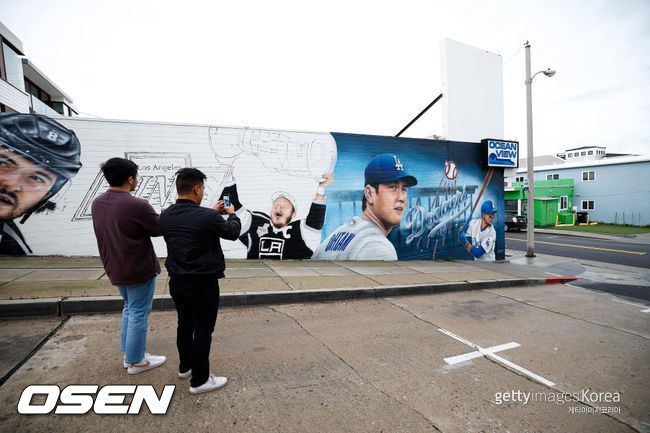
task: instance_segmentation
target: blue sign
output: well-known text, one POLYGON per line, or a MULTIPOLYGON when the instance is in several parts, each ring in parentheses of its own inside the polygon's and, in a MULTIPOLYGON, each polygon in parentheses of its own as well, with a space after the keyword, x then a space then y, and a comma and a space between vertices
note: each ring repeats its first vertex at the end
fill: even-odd
POLYGON ((486 139, 481 142, 487 145, 487 154, 488 166, 493 167, 498 167, 513 168, 518 167, 518 157, 519 143, 514 141, 507 141, 491 139, 486 139))

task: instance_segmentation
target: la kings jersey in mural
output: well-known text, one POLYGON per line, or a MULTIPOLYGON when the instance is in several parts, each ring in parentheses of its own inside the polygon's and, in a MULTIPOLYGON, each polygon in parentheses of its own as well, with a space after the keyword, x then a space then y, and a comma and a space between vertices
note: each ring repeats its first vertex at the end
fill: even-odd
POLYGON ((393 245, 386 237, 384 233, 376 224, 369 220, 361 217, 353 217, 350 222, 342 225, 329 236, 314 252, 312 259, 321 260, 397 260, 397 254, 393 245))
POLYGON ((326 206, 324 200, 314 200, 311 204, 307 218, 294 221, 281 228, 274 227, 268 214, 258 211, 251 211, 244 207, 239 201, 236 185, 234 184, 224 188, 222 195, 229 195, 231 201, 242 224, 241 233, 239 239, 247 248, 247 258, 252 259, 308 259, 312 257, 313 250, 320 244, 321 232, 325 220, 326 206))
POLYGON ((247 258, 260 259, 308 259, 312 257, 313 250, 320 243, 321 230, 308 224, 312 219, 318 219, 315 215, 322 215, 320 227, 324 224, 325 204, 312 202, 309 214, 306 219, 294 221, 281 228, 276 228, 271 222, 269 215, 258 211, 250 211, 243 207, 235 213, 242 219, 242 235, 239 239, 248 247, 247 258), (250 225, 247 231, 245 225, 250 220, 250 225))
POLYGON ((485 252, 481 257, 477 258, 477 260, 495 260, 495 256, 494 251, 496 239, 496 233, 494 228, 491 224, 485 229, 481 231, 481 218, 474 219, 469 222, 466 235, 472 238, 471 243, 473 247, 477 247, 482 246, 485 252))

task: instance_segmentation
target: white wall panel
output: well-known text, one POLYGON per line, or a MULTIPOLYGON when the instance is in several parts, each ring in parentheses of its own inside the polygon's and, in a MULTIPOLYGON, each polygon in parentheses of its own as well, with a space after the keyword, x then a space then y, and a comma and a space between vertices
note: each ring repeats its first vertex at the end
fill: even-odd
POLYGON ((29 98, 28 94, 16 88, 0 78, 0 103, 1 103, 16 111, 23 113, 29 113, 29 98))
POLYGON ((461 141, 479 141, 485 138, 504 138, 503 89, 503 69, 501 56, 445 38, 441 43, 441 71, 443 95, 442 101, 443 129, 443 135, 446 139, 461 141))

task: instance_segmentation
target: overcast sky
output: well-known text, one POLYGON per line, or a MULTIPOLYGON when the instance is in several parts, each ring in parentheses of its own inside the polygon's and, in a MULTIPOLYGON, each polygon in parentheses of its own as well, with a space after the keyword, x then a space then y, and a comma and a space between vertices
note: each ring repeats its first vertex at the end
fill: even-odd
MULTIPOLYGON (((504 65, 505 138, 520 140, 525 156, 525 130, 524 41, 530 40, 533 72, 550 67, 558 71, 553 79, 539 74, 533 84, 534 139, 536 155, 557 153, 567 148, 589 145, 606 146, 609 152, 650 153, 650 2, 646 0, 578 1, 378 1, 162 1, 14 0, 0 3, 0 19, 24 44, 25 55, 72 97, 81 113, 107 118, 181 122, 286 129, 394 135, 440 92, 440 39, 449 38, 501 55, 504 65)), ((442 133, 441 108, 439 103, 404 136, 423 137, 442 133)))

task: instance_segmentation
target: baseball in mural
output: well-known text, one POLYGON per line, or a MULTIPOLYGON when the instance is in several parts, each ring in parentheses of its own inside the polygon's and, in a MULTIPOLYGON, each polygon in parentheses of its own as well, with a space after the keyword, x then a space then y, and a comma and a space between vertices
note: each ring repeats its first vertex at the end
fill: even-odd
POLYGON ((268 214, 261 211, 251 211, 241 204, 234 177, 222 192, 222 198, 228 197, 242 223, 239 240, 247 247, 247 258, 254 259, 310 259, 314 249, 319 245, 326 212, 325 197, 325 188, 334 181, 333 173, 326 173, 320 176, 323 180, 318 183, 317 191, 310 206, 309 212, 306 218, 293 221, 296 215, 297 204, 295 199, 291 193, 284 191, 277 191, 271 197, 271 207, 268 214))
POLYGON ((381 154, 372 159, 366 167, 364 174, 364 180, 365 186, 362 201, 362 216, 353 218, 349 223, 343 225, 336 230, 317 248, 312 258, 320 260, 397 260, 397 254, 394 246, 386 237, 394 227, 399 225, 407 205, 407 189, 417 184, 416 178, 407 174, 404 165, 396 154, 381 154))
POLYGON ((458 173, 458 168, 455 162, 453 161, 447 161, 445 164, 445 175, 447 179, 454 180, 456 177, 458 173))
POLYGON ((20 222, 24 223, 31 214, 55 208, 57 204, 49 200, 81 169, 80 154, 80 144, 74 133, 53 120, 41 115, 23 114, 9 114, 1 113, 0 118, 0 223, 2 227, 0 234, 0 254, 17 255, 24 255, 32 253, 25 237, 13 220, 22 217, 20 222))

